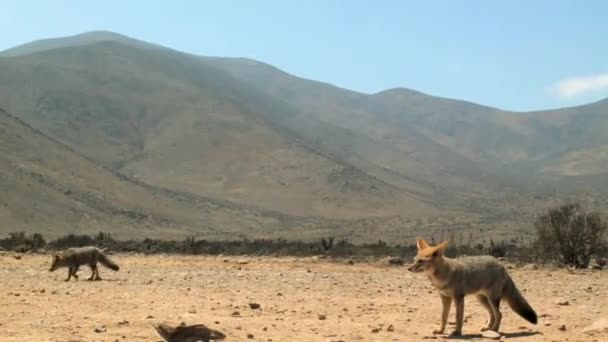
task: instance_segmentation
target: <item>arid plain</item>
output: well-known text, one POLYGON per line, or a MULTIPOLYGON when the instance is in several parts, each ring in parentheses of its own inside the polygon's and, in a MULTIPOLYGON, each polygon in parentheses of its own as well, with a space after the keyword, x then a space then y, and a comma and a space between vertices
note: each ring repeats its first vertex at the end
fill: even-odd
MULTIPOLYGON (((163 341, 151 324, 164 322, 176 325, 184 321, 189 324, 202 323, 225 334, 227 341, 402 341, 443 340, 445 336, 430 333, 438 325, 441 306, 438 297, 425 276, 409 273, 403 266, 390 266, 383 260, 361 262, 344 260, 340 261, 319 258, 259 257, 240 257, 148 256, 117 254, 111 256, 122 268, 117 272, 100 267, 102 281, 86 282, 90 269, 83 267, 80 271, 80 281, 65 282, 67 269, 49 272, 50 255, 36 254, 16 255, 7 251, 0 255, 0 340, 5 341, 163 341), (260 309, 251 309, 250 303, 260 304, 260 309)), ((503 303, 502 308, 504 316, 501 331, 503 339, 517 341, 604 341, 608 335, 608 328, 602 326, 602 318, 608 317, 608 294, 605 290, 608 271, 554 269, 511 266, 510 271, 520 289, 539 315, 539 325, 533 326, 517 316, 503 303), (588 329, 595 323, 598 329, 588 329)), ((465 309, 466 322, 463 331, 467 340, 483 340, 478 329, 485 323, 485 312, 473 298, 467 298, 465 309)), ((452 310, 449 329, 453 326, 454 314, 452 310)))

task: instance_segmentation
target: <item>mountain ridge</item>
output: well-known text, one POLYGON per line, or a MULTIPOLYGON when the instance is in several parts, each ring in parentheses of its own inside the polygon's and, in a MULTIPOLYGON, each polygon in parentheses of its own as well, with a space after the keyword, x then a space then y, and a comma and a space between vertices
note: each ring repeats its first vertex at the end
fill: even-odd
POLYGON ((608 168, 608 140, 602 133, 607 126, 608 99, 564 109, 524 113, 507 111, 455 99, 437 97, 406 88, 394 88, 373 94, 359 93, 322 82, 300 78, 268 64, 249 59, 200 56, 105 32, 89 33, 19 46, 0 53, 0 102, 23 121, 115 173, 195 202, 196 198, 232 202, 237 217, 251 208, 275 217, 281 213, 300 222, 308 217, 322 227, 371 221, 398 236, 397 221, 409 230, 428 226, 413 227, 415 220, 447 221, 449 226, 468 225, 472 222, 488 222, 505 227, 533 215, 551 201, 542 195, 556 192, 559 197, 593 191, 592 197, 603 198, 597 186, 608 168))

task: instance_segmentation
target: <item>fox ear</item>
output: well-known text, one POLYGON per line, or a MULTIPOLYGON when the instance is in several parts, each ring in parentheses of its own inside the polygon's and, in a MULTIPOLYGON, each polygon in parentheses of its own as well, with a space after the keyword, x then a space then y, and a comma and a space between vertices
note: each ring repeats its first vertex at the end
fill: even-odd
POLYGON ((441 253, 445 252, 446 248, 447 249, 449 242, 448 240, 445 240, 437 246, 437 251, 439 251, 441 253))
POLYGON ((424 249, 428 247, 429 247, 426 241, 421 238, 417 238, 417 248, 420 250, 424 249))

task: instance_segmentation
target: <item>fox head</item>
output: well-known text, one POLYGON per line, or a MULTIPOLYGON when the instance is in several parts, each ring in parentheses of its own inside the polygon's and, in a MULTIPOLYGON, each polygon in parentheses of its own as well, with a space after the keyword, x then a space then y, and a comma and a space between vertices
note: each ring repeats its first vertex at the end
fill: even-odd
POLYGON ((426 241, 420 238, 417 238, 417 246, 418 250, 417 254, 414 259, 414 263, 407 269, 410 271, 416 273, 426 271, 432 271, 439 262, 441 262, 443 254, 448 245, 448 241, 444 241, 438 245, 434 246, 429 245, 426 241))
POLYGON ((51 266, 49 270, 51 272, 56 270, 59 266, 60 259, 61 259, 59 255, 55 254, 54 253, 52 260, 51 266))

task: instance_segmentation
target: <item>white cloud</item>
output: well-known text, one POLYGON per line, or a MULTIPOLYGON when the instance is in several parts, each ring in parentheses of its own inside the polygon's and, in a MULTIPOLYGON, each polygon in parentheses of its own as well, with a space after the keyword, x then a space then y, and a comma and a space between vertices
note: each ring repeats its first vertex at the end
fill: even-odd
POLYGON ((570 98, 584 94, 597 91, 608 90, 608 73, 589 76, 568 78, 557 82, 553 87, 554 92, 559 96, 565 98, 570 98))

